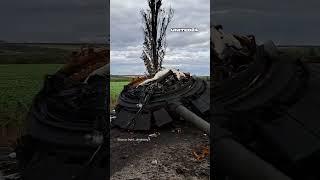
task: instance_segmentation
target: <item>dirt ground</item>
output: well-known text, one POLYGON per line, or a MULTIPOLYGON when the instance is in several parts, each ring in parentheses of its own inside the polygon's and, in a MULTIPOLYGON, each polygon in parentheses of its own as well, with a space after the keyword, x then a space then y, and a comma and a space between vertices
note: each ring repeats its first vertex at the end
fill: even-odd
POLYGON ((193 127, 189 124, 183 122, 170 127, 166 127, 156 131, 146 132, 129 132, 117 129, 111 129, 110 146, 111 159, 110 163, 111 167, 110 171, 112 180, 163 180, 167 179, 178 180, 183 180, 187 179, 192 180, 203 180, 210 179, 209 177, 210 173, 209 156, 205 156, 205 158, 201 160, 197 160, 195 155, 193 155, 193 149, 200 154, 203 148, 201 146, 209 147, 209 137, 201 131, 193 127), (151 134, 158 134, 154 135, 148 136, 151 134))
MULTIPOLYGON (((190 124, 178 122, 173 126, 169 126, 161 129, 148 132, 130 132, 118 129, 112 129, 110 136, 110 166, 111 180, 189 180, 205 180, 209 179, 210 172, 209 157, 207 154, 204 159, 197 160, 195 155, 193 154, 194 150, 200 156, 204 146, 205 147, 209 148, 209 137, 201 131, 195 128, 190 124)), ((1 164, 8 159, 9 150, 2 148, 0 152, 0 164, 1 164)), ((0 173, 0 180, 2 179, 0 173)))

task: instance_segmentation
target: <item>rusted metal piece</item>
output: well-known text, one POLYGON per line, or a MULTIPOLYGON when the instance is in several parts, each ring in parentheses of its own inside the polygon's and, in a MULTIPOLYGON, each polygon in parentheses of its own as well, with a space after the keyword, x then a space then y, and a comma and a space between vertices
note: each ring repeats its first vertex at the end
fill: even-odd
POLYGON ((201 161, 206 158, 209 157, 210 153, 210 150, 209 146, 207 146, 201 145, 201 146, 196 148, 192 150, 192 153, 196 160, 197 159, 199 161, 201 161))
POLYGON ((89 74, 110 62, 109 57, 109 50, 104 48, 98 48, 86 47, 88 48, 83 48, 78 52, 73 52, 73 53, 69 60, 67 60, 67 63, 72 63, 73 61, 77 62, 78 61, 85 61, 86 63, 83 67, 79 69, 70 76, 71 79, 79 81, 84 80, 89 74))
POLYGON ((132 79, 132 81, 127 85, 133 87, 137 87, 140 83, 148 79, 148 77, 146 76, 138 76, 140 77, 136 77, 132 79))

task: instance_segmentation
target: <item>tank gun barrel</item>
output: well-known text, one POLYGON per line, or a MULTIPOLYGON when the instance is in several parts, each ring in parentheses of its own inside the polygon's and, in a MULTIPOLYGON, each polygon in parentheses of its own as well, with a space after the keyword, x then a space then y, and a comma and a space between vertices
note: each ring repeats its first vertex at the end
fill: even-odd
MULTIPOLYGON (((223 136, 223 137, 214 140, 214 147, 213 151, 214 155, 214 160, 220 172, 229 174, 236 179, 248 179, 271 180, 292 180, 286 175, 278 170, 272 165, 265 161, 259 157, 254 153, 250 151, 244 146, 231 138, 227 136, 228 137, 223 136)), ((215 127, 215 137, 217 133, 218 134, 224 134, 224 130, 217 126, 213 126, 215 127)))
POLYGON ((210 135, 210 124, 206 121, 188 109, 184 106, 178 103, 172 103, 170 106, 170 110, 176 112, 181 117, 187 121, 191 122, 193 124, 198 128, 202 130, 207 134, 210 135))

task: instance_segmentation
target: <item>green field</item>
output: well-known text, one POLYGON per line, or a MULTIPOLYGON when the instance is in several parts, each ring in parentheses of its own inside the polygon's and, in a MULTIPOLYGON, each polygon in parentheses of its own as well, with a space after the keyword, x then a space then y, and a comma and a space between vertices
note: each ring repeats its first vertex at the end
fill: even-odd
MULTIPOLYGON (((42 87, 44 78, 46 74, 51 74, 57 71, 61 66, 61 64, 5 64, 0 65, 0 126, 2 126, 10 122, 10 123, 14 122, 20 124, 25 118, 26 114, 34 96, 42 87)), ((119 93, 123 90, 124 85, 128 84, 128 78, 121 78, 122 80, 121 82, 119 78, 111 78, 110 91, 111 104, 110 107, 112 108, 115 104, 117 100, 119 93)))
MULTIPOLYGON (((21 124, 25 118, 30 105, 35 94, 40 90, 43 85, 43 81, 46 74, 51 74, 57 71, 66 61, 74 50, 79 50, 81 46, 86 44, 43 44, 5 43, 0 43, 0 127, 10 123, 16 123, 21 124)), ((102 45, 89 45, 92 47, 102 47, 102 45)))
POLYGON ((128 81, 115 81, 112 79, 111 78, 110 87, 110 108, 113 108, 117 101, 118 97, 120 93, 123 89, 123 87, 129 83, 128 81))
MULTIPOLYGON (((46 74, 51 74, 57 71, 65 61, 66 57, 70 56, 71 52, 80 48, 82 44, 12 44, 0 43, 0 126, 10 123, 16 123, 20 124, 25 118, 30 105, 35 94, 40 90, 43 85, 43 81, 46 74)), ((110 108, 113 108, 117 101, 119 93, 121 92, 124 86, 131 80, 132 76, 127 76, 111 75, 110 94, 110 108)), ((298 56, 320 56, 320 47, 281 47, 282 51, 298 56)), ((208 77, 202 77, 208 79, 208 77)))
POLYGON ((33 99, 34 95, 41 89, 45 75, 56 72, 61 66, 60 64, 2 64, 0 67, 0 126, 5 124, 8 122, 20 122, 20 120, 24 118, 26 112, 33 99))

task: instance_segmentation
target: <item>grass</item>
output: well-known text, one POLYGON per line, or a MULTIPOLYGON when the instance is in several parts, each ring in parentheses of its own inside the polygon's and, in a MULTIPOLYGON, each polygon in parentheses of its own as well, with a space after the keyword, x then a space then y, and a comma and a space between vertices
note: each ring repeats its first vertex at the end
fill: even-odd
POLYGON ((70 56, 72 51, 79 50, 82 44, 72 44, 68 45, 64 44, 20 44, 0 43, 0 127, 3 126, 13 124, 18 126, 22 124, 25 118, 34 96, 41 89, 46 74, 51 74, 57 71, 66 61, 66 57, 70 56))
POLYGON ((124 86, 128 84, 130 82, 128 81, 120 81, 112 79, 111 78, 110 87, 110 109, 111 109, 116 105, 117 101, 118 98, 121 91, 123 90, 124 86))
POLYGON ((3 63, 0 67, 0 126, 5 125, 10 122, 20 123, 21 119, 25 118, 25 114, 29 107, 35 94, 39 91, 43 84, 43 81, 46 74, 54 73, 62 65, 58 64, 9 64, 3 65, 3 63))
MULTIPOLYGON (((44 79, 46 74, 51 74, 57 71, 61 66, 61 64, 0 64, 0 126, 3 126, 9 123, 19 124, 23 121, 30 106, 32 102, 34 95, 42 88, 44 79)), ((110 108, 113 108, 117 101, 119 95, 125 85, 129 83, 129 78, 119 78, 111 78, 110 87, 110 97, 111 101, 110 108)))
MULTIPOLYGON (((62 45, 52 44, 54 45, 31 44, 27 45, 23 44, 0 44, 0 127, 7 124, 12 123, 21 124, 25 118, 27 112, 35 94, 41 89, 45 75, 54 73, 65 61, 66 56, 70 55, 71 51, 79 49, 81 45, 62 45)), ((118 97, 124 86, 133 78, 129 76, 121 76, 113 75, 111 76, 110 93, 110 108, 113 108, 117 101, 118 97)), ((320 56, 320 47, 314 47, 310 48, 306 47, 282 47, 281 50, 285 52, 299 56, 320 56)), ((202 78, 209 79, 209 77, 200 77, 202 78)))
MULTIPOLYGON (((0 126, 3 126, 9 123, 21 124, 32 102, 34 95, 42 88, 44 79, 46 74, 51 74, 57 71, 62 65, 60 64, 0 64, 0 126)), ((119 77, 117 78, 111 78, 110 87, 110 97, 111 101, 110 108, 113 108, 117 101, 119 95, 125 85, 129 83, 129 78, 123 78, 119 77)))

